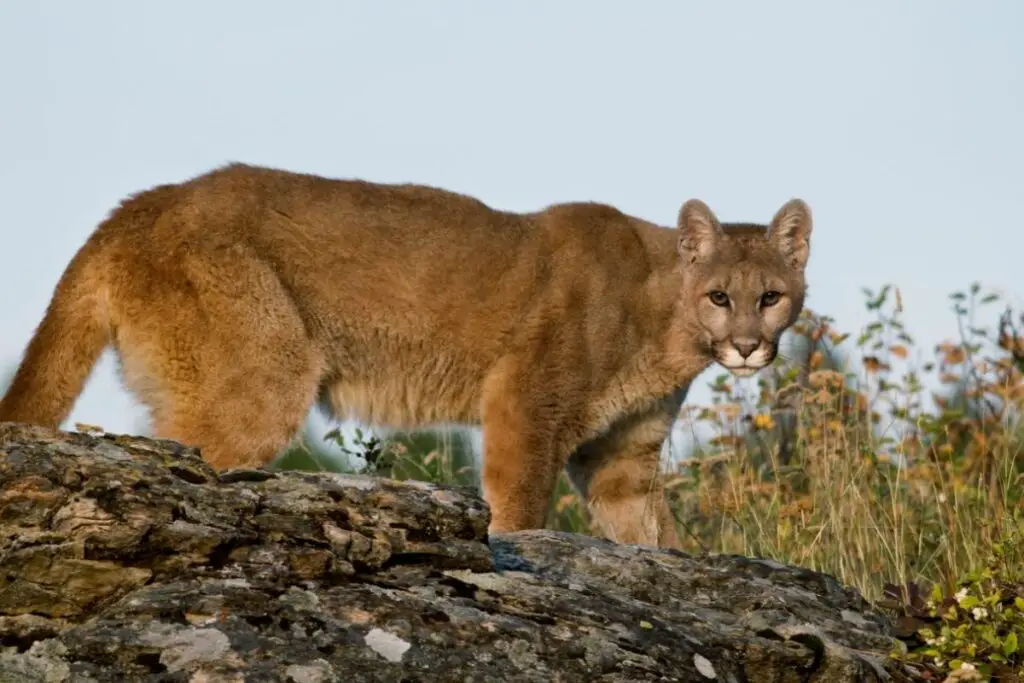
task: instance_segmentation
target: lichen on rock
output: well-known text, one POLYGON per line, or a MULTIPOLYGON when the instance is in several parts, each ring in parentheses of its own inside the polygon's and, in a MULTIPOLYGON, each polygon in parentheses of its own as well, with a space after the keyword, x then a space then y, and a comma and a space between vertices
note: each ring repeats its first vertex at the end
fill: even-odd
POLYGON ((193 450, 171 442, 120 436, 76 434, 0 423, 0 682, 155 682, 510 681, 909 681, 914 673, 886 656, 894 645, 887 620, 856 593, 826 575, 765 560, 720 556, 695 557, 675 551, 619 545, 595 538, 548 531, 487 535, 488 509, 472 490, 351 475, 250 470, 216 474, 193 450))

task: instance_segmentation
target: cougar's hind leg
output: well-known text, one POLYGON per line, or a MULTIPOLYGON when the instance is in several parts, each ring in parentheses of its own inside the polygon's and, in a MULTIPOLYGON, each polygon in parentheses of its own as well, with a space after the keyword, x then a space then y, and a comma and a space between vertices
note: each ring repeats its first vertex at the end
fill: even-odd
POLYGON ((294 304, 273 273, 256 260, 234 263, 219 274, 214 266, 202 277, 191 277, 192 288, 181 288, 171 295, 178 299, 157 307, 138 306, 136 317, 119 332, 118 346, 126 383, 150 408, 154 435, 199 447, 204 458, 216 469, 263 466, 285 449, 303 423, 316 398, 324 368, 323 356, 310 338, 294 304), (173 309, 173 321, 160 316, 173 309))
POLYGON ((198 446, 204 458, 217 470, 239 467, 262 467, 286 448, 301 427, 315 396, 320 370, 313 358, 306 363, 269 369, 243 365, 231 370, 235 376, 222 383, 223 377, 214 382, 204 381, 223 372, 201 374, 197 383, 178 383, 170 390, 175 399, 166 408, 153 410, 154 433, 158 436, 198 446), (210 389, 215 383, 221 385, 216 389, 210 389))

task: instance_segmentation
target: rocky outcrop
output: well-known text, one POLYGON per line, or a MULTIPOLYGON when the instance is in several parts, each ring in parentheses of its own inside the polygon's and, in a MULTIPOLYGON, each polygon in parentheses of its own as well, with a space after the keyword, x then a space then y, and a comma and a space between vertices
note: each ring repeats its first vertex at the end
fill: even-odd
POLYGON ((695 557, 673 551, 619 545, 588 537, 543 531, 487 536, 488 509, 472 491, 422 483, 323 473, 236 471, 217 476, 194 451, 171 442, 60 432, 0 423, 0 682, 152 681, 198 683, 376 681, 629 681, 911 681, 910 672, 886 656, 894 644, 886 618, 827 575, 765 561, 725 556, 695 557))

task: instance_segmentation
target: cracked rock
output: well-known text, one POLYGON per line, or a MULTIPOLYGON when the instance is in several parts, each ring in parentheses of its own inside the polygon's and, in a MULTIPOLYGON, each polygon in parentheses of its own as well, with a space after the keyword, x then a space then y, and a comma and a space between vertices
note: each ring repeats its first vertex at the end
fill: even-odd
POLYGON ((76 434, 6 423, 0 425, 0 680, 4 683, 243 683, 583 681, 867 682, 916 680, 914 672, 887 657, 895 644, 888 621, 856 593, 823 574, 764 560, 722 556, 695 557, 674 551, 616 544, 585 536, 543 531, 487 536, 488 508, 476 494, 464 488, 328 473, 237 471, 218 475, 192 450, 171 442, 121 436, 76 434))

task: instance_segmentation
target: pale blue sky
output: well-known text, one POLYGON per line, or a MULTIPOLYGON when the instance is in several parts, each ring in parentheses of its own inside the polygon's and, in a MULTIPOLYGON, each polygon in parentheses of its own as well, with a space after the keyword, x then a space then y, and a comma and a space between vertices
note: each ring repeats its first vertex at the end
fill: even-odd
MULTIPOLYGON (((835 316, 844 329, 863 324, 860 288, 892 281, 902 288, 910 329, 929 344, 954 331, 945 294, 977 278, 1020 301, 1024 291, 1019 269, 1024 251, 1024 4, 1020 0, 808 2, 568 2, 343 2, 187 1, 159 2, 0 2, 0 369, 17 361, 67 261, 106 213, 125 195, 159 183, 181 180, 233 159, 340 177, 422 182, 469 193, 498 208, 528 210, 565 200, 599 200, 669 226, 684 199, 700 197, 725 220, 765 221, 791 196, 807 199, 816 218, 808 306, 835 316)), ((109 357, 100 366, 71 417, 115 431, 136 431, 141 413, 118 386, 109 357)))

